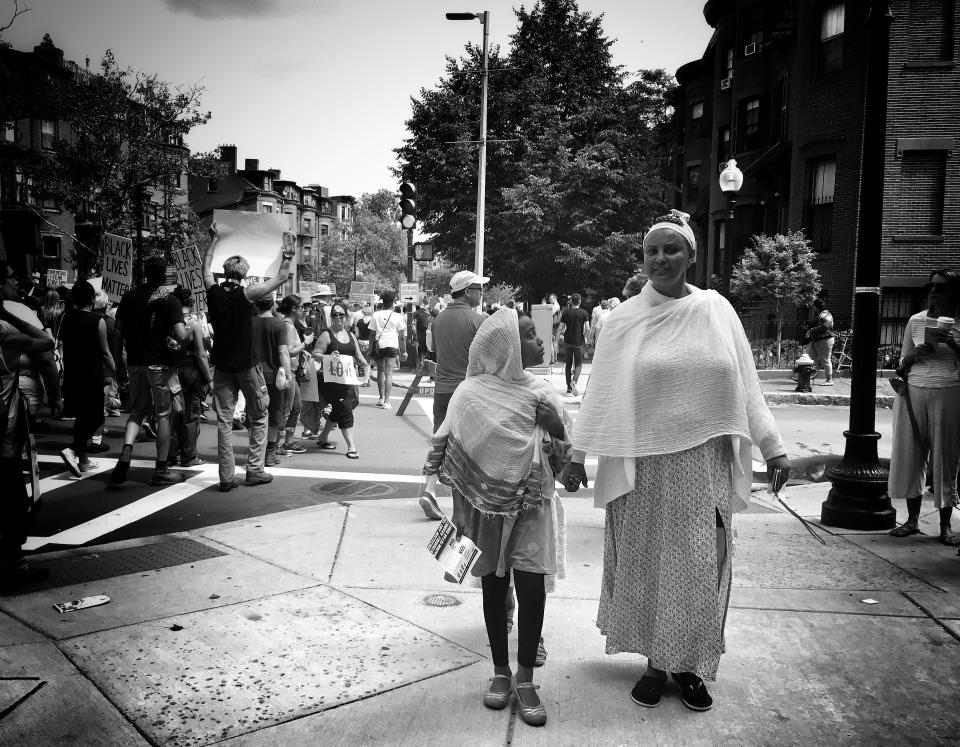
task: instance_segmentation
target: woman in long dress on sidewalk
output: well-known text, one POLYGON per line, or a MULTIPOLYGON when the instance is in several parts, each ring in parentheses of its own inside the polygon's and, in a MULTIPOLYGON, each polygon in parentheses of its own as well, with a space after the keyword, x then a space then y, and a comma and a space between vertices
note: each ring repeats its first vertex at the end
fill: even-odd
POLYGON ((721 295, 686 284, 685 275, 696 259, 696 241, 685 214, 674 211, 654 224, 643 239, 644 267, 650 280, 640 293, 611 311, 599 340, 590 381, 574 429, 574 452, 563 479, 569 491, 586 484, 584 453, 599 454, 594 504, 605 509, 604 568, 597 624, 606 639, 606 653, 634 652, 647 657, 647 669, 630 694, 637 705, 658 706, 670 672, 679 686, 684 704, 694 710, 708 710, 713 702, 702 680, 715 680, 724 646, 724 628, 731 580, 732 514, 747 507, 752 477, 751 445, 759 446, 772 476, 774 468, 790 469, 775 422, 763 398, 750 347, 735 311, 721 295))
POLYGON ((428 491, 434 493, 438 478, 453 488, 454 521, 459 533, 471 539, 482 553, 471 573, 482 580, 484 617, 494 665, 494 676, 482 702, 490 709, 506 708, 512 691, 517 697, 520 716, 529 725, 544 725, 547 716, 532 680, 543 623, 547 575, 563 578, 565 534, 562 508, 554 481, 570 451, 563 405, 553 388, 523 369, 543 362, 544 349, 531 318, 518 316, 516 309, 502 308, 483 321, 471 345, 466 377, 453 394, 445 420, 435 434, 424 470, 428 491), (507 646, 507 593, 512 572, 519 607, 517 673, 513 682, 507 646))

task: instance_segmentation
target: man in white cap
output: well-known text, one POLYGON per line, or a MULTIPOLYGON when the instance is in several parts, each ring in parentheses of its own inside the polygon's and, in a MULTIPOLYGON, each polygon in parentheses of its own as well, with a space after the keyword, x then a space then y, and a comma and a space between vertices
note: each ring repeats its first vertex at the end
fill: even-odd
MULTIPOLYGON (((465 269, 453 275, 450 281, 452 301, 433 321, 432 336, 436 360, 435 388, 433 410, 435 433, 444 420, 450 400, 456 387, 465 379, 470 346, 484 317, 475 310, 482 303, 482 286, 490 280, 465 269)), ((439 520, 443 515, 430 494, 424 493, 419 500, 421 507, 428 518, 439 520)))
POLYGON ((330 305, 333 295, 332 291, 329 286, 325 284, 320 284, 316 292, 311 295, 311 300, 315 307, 316 318, 318 323, 314 325, 314 330, 315 338, 319 338, 319 334, 330 326, 330 305), (322 321, 319 315, 323 314, 322 321))

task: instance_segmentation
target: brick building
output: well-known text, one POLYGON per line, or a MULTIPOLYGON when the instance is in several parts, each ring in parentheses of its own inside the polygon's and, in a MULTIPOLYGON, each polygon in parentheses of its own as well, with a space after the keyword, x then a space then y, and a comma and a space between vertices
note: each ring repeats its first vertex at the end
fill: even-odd
MULTIPOLYGON (((0 255, 25 277, 35 271, 44 275, 47 270, 66 270, 69 283, 75 279, 74 263, 81 259, 90 262, 97 260, 99 233, 97 205, 87 201, 71 210, 59 195, 44 189, 31 174, 42 171, 37 163, 56 158, 62 143, 75 143, 76 136, 70 121, 62 116, 63 101, 74 87, 89 79, 90 71, 64 58, 64 54, 47 35, 30 53, 0 44, 0 114, 0 255)), ((142 212, 138 219, 142 236, 148 240, 165 214, 186 203, 187 175, 182 171, 165 184, 144 187, 142 212)), ((156 146, 186 165, 189 155, 181 137, 172 136, 156 146)))
MULTIPOLYGON (((703 8, 704 19, 715 31, 702 57, 677 70, 678 89, 674 169, 675 205, 691 214, 702 252, 690 279, 698 285, 728 289, 730 270, 751 235, 804 228, 819 255, 816 264, 822 275, 826 300, 841 328, 852 323, 867 35, 864 23, 870 0, 781 0, 777 3, 754 0, 710 0, 703 8), (728 158, 735 158, 746 179, 737 197, 733 226, 717 178, 728 158)), ((881 344, 899 343, 906 317, 922 308, 924 284, 931 269, 960 265, 960 154, 953 154, 960 132, 960 72, 957 68, 957 3, 953 0, 905 0, 893 3, 894 19, 891 35, 882 260, 881 344)), ((748 308, 745 315, 761 318, 766 310, 748 308)))
POLYGON ((206 226, 211 221, 214 209, 267 213, 283 213, 291 216, 291 227, 297 234, 296 276, 287 290, 291 292, 299 291, 301 279, 307 280, 312 273, 309 267, 318 268, 321 276, 324 263, 322 240, 333 230, 345 230, 342 225, 352 222, 355 199, 348 195, 330 196, 328 188, 315 184, 302 187, 295 182, 281 179, 281 171, 275 168, 261 169, 258 159, 245 159, 243 170, 237 168, 237 149, 235 145, 222 145, 219 151, 225 172, 220 178, 212 179, 191 176, 189 182, 189 204, 206 226))

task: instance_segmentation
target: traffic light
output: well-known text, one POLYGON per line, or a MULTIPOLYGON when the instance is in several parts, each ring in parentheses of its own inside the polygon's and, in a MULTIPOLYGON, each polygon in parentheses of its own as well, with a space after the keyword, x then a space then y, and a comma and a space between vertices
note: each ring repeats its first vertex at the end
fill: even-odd
POLYGON ((416 225, 416 189, 413 183, 405 182, 400 185, 400 190, 401 226, 405 229, 413 229, 416 225))

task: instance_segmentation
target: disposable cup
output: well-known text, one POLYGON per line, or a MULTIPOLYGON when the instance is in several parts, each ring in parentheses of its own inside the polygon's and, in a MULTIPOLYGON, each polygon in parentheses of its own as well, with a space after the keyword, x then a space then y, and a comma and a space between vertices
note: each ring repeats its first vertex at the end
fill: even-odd
POLYGON ((954 326, 955 322, 954 318, 945 316, 940 316, 937 320, 937 324, 938 328, 943 329, 950 329, 954 326))

